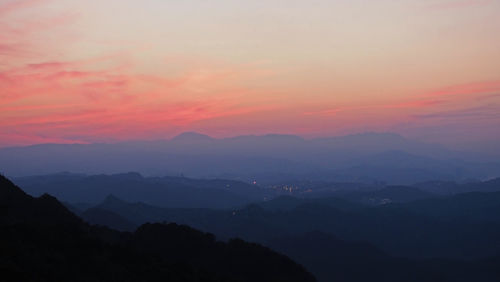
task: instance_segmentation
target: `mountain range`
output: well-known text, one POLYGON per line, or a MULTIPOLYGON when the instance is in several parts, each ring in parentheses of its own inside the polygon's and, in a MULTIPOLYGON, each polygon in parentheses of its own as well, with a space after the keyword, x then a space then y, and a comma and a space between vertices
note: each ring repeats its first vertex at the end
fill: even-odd
POLYGON ((125 171, 136 171, 148 176, 183 175, 192 177, 237 179, 249 182, 267 183, 289 179, 312 179, 334 181, 348 181, 365 182, 384 181, 391 184, 409 184, 437 180, 464 181, 470 179, 487 179, 500 176, 500 164, 490 157, 478 154, 449 150, 440 145, 416 141, 391 133, 367 133, 329 138, 304 139, 298 136, 273 134, 258 136, 252 135, 218 139, 189 131, 170 140, 144 141, 103 144, 43 144, 24 147, 0 148, 0 166, 5 174, 11 176, 22 176, 55 173, 66 171, 91 174, 102 173, 119 173, 125 171))
MULTIPOLYGON (((225 241, 232 237, 240 237, 250 241, 257 242, 286 255, 303 265, 321 281, 473 281, 497 281, 500 275, 497 271, 500 261, 499 257, 500 209, 498 192, 468 192, 443 196, 408 187, 390 187, 377 190, 342 192, 336 197, 304 198, 281 196, 274 199, 233 209, 163 208, 138 202, 128 203, 112 195, 107 196, 101 203, 85 210, 72 209, 85 221, 94 224, 132 232, 147 222, 164 222, 188 225, 213 234, 219 239, 225 241), (382 204, 365 200, 380 198, 393 200, 382 204)), ((478 190, 492 186, 490 182, 474 184, 478 190)))
MULTIPOLYGON (((314 281, 314 277, 299 265, 305 266, 320 281, 451 281, 455 282, 470 281, 492 282, 500 280, 499 265, 500 212, 498 180, 460 184, 445 182, 428 186, 422 183, 418 187, 398 186, 361 186, 365 189, 343 190, 326 197, 305 197, 279 196, 273 199, 226 209, 202 208, 172 208, 158 207, 136 201, 131 203, 110 194, 97 205, 78 203, 61 203, 54 197, 44 194, 37 198, 28 195, 4 177, 0 177, 0 217, 1 269, 6 281, 100 281, 104 280, 135 281, 275 281, 314 281), (442 193, 443 186, 460 187, 456 193, 442 193), (437 186, 440 193, 431 193, 437 186), (255 243, 247 243, 236 237, 255 243)), ((183 183, 210 190, 212 185, 231 183, 240 194, 248 193, 246 188, 259 189, 249 184, 239 186, 233 181, 192 179, 182 177, 162 180, 168 183, 183 183)), ((88 176, 63 174, 23 179, 28 183, 45 183, 46 187, 65 179, 85 180, 88 176)), ((136 173, 96 178, 102 182, 145 180, 136 173)))

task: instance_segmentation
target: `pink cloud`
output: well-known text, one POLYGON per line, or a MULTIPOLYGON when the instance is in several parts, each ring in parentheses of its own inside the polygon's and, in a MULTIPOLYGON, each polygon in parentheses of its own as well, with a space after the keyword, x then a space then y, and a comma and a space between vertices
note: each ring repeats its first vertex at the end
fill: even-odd
POLYGON ((7 132, 14 130, 22 136, 34 136, 33 140, 41 140, 35 135, 41 131, 47 136, 53 137, 43 140, 60 140, 66 136, 80 136, 83 141, 95 140, 96 136, 117 140, 145 136, 145 132, 160 132, 173 128, 185 127, 201 121, 249 114, 272 109, 271 105, 242 105, 240 100, 230 98, 252 92, 242 87, 231 87, 232 83, 252 73, 234 68, 228 70, 206 67, 202 72, 195 70, 173 77, 159 75, 133 74, 133 66, 122 63, 113 56, 108 56, 114 60, 107 62, 105 58, 88 59, 74 62, 52 61, 26 64, 21 67, 5 71, 0 73, 0 86, 4 89, 0 106, 0 130, 7 132), (212 97, 194 99, 189 93, 202 89, 212 97), (170 92, 178 92, 175 99, 168 99, 170 92), (35 101, 53 101, 42 105, 35 101), (108 67, 99 69, 102 64, 108 67), (118 68, 113 65, 127 66, 118 68))
POLYGON ((154 108, 142 108, 130 103, 124 107, 120 105, 110 108, 104 108, 92 110, 85 110, 56 113, 48 113, 19 120, 7 120, 0 123, 0 127, 7 131, 14 129, 24 135, 42 131, 50 136, 59 137, 63 134, 76 134, 80 136, 87 136, 82 140, 92 140, 93 136, 100 136, 101 138, 128 139, 141 136, 145 133, 159 131, 174 127, 185 127, 195 122, 222 117, 227 117, 268 110, 271 106, 251 106, 239 107, 228 101, 200 101, 198 102, 189 102, 158 105, 154 108))

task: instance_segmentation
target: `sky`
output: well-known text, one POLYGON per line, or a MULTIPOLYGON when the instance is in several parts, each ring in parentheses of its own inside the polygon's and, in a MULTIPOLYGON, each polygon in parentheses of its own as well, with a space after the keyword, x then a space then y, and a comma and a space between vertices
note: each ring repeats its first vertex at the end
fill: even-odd
POLYGON ((494 0, 269 0, 263 1, 207 0, 0 0, 0 147, 44 143, 82 143, 169 138, 185 131, 196 131, 216 137, 267 133, 294 134, 306 137, 333 136, 370 131, 395 132, 411 138, 463 148, 493 148, 500 140, 500 1, 494 0))

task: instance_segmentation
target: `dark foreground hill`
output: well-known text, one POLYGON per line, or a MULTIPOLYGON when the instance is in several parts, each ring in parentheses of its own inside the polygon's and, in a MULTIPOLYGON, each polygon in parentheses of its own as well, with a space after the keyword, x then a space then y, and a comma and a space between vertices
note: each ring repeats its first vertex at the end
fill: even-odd
POLYGON ((289 259, 257 244, 251 244, 235 238, 227 243, 217 242, 213 235, 175 224, 145 224, 133 233, 124 233, 105 228, 88 225, 69 211, 53 197, 47 195, 37 198, 30 197, 4 177, 0 175, 0 271, 2 281, 244 281, 315 281, 314 277, 302 267, 289 259))

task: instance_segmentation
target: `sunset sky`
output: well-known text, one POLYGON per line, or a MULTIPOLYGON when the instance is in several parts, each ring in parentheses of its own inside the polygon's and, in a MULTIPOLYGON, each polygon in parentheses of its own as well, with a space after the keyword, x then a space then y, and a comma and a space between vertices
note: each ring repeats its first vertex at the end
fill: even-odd
POLYGON ((295 134, 306 137, 333 136, 368 131, 396 132, 408 137, 460 147, 500 142, 500 0, 269 0, 265 1, 213 0, 0 0, 0 146, 24 145, 40 143, 109 142, 128 140, 169 138, 184 131, 196 131, 216 137, 272 133, 295 134))

